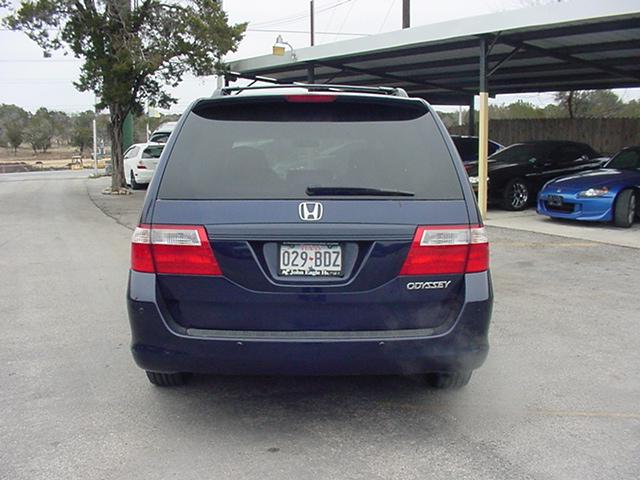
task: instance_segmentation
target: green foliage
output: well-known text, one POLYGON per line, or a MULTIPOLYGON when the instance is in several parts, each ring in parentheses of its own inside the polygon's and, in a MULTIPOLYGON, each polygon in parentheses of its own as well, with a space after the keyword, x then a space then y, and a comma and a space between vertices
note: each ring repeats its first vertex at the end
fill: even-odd
POLYGON ((168 122, 177 121, 181 115, 173 114, 168 115, 163 115, 156 117, 150 117, 140 116, 135 118, 134 123, 134 141, 137 143, 143 143, 147 141, 147 122, 148 124, 149 134, 153 133, 161 124, 168 122))
MULTIPOLYGON (((525 119, 548 118, 575 118, 579 117, 606 118, 616 117, 623 118, 640 117, 640 101, 634 100, 624 103, 612 90, 595 90, 589 91, 557 92, 555 96, 556 104, 549 104, 542 108, 521 100, 507 105, 489 105, 489 118, 494 119, 525 119)), ((458 113, 438 112, 441 118, 448 128, 458 124, 458 113)), ((467 125, 468 110, 464 110, 463 115, 463 123, 467 125)), ((475 111, 475 118, 479 119, 479 112, 475 111)))
POLYGON ((30 119, 25 130, 25 138, 31 145, 35 154, 39 150, 45 153, 50 148, 52 139, 54 135, 54 128, 52 118, 50 112, 45 108, 40 108, 30 119))
POLYGON ((632 100, 627 103, 623 104, 620 113, 620 117, 640 117, 640 100, 632 100))
POLYGON ((53 124, 54 132, 54 139, 58 146, 67 144, 70 142, 70 138, 72 119, 65 112, 59 111, 50 111, 51 120, 53 124))
POLYGON ((580 91, 558 92, 554 98, 564 110, 569 118, 580 117, 589 117, 600 118, 619 117, 624 108, 624 104, 616 94, 610 90, 594 90, 590 91, 580 91))
POLYGON ((2 104, 0 107, 0 144, 11 147, 15 153, 24 140, 24 130, 29 118, 29 114, 21 108, 15 105, 2 104))
POLYGON ((108 107, 110 114, 110 130, 114 165, 113 188, 124 186, 122 163, 121 130, 124 119, 129 112, 140 115, 146 102, 153 106, 168 107, 175 102, 166 88, 177 86, 187 72, 200 76, 213 74, 223 69, 221 59, 225 53, 236 50, 247 24, 229 25, 227 17, 216 0, 187 0, 179 2, 166 2, 158 0, 140 0, 132 10, 129 0, 24 0, 13 15, 4 20, 11 29, 23 31, 42 48, 46 57, 56 50, 65 50, 84 60, 76 87, 81 91, 92 91, 100 99, 99 108, 108 107))
POLYGON ((490 106, 489 113, 490 118, 519 118, 523 119, 532 118, 544 118, 544 111, 530 103, 519 99, 517 102, 508 105, 500 106, 490 106))
POLYGON ((73 145, 78 147, 82 156, 84 153, 84 149, 93 144, 93 123, 94 113, 91 111, 86 111, 74 116, 72 122, 72 126, 70 138, 73 145))

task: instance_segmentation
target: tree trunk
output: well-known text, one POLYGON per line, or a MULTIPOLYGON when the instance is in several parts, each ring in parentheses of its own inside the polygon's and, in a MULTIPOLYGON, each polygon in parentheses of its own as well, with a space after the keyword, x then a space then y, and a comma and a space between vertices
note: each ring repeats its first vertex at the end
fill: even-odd
POLYGON ((573 107, 574 91, 570 91, 567 100, 567 104, 568 108, 569 118, 572 119, 574 118, 574 109, 573 107))
POLYGON ((110 115, 110 123, 109 127, 111 142, 112 174, 112 182, 111 186, 113 192, 125 186, 125 177, 123 159, 122 136, 122 129, 126 113, 122 107, 115 104, 109 105, 110 115))

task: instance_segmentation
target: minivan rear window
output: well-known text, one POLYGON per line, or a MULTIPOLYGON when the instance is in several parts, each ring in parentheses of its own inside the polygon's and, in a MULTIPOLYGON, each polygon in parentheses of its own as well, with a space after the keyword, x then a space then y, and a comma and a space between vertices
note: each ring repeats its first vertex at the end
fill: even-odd
POLYGON ((410 102, 379 103, 339 100, 325 103, 288 103, 280 96, 272 100, 212 102, 204 108, 196 108, 187 116, 168 159, 159 190, 159 197, 163 199, 305 199, 319 191, 331 197, 342 197, 346 192, 359 191, 366 198, 366 192, 377 190, 376 198, 386 197, 385 191, 411 193, 405 199, 462 199, 461 186, 445 142, 432 116, 424 106, 410 102))

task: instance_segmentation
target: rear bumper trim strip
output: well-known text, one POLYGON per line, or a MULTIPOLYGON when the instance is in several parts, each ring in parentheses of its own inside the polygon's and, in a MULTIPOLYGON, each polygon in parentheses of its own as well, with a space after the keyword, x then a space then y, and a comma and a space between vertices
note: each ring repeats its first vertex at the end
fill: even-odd
POLYGON ((303 341, 326 340, 367 340, 404 339, 430 337, 436 334, 441 333, 442 329, 432 328, 416 329, 369 331, 255 331, 215 330, 207 329, 189 328, 185 330, 188 336, 206 338, 214 338, 228 340, 236 339, 245 341, 258 340, 281 340, 285 341, 290 340, 303 341))

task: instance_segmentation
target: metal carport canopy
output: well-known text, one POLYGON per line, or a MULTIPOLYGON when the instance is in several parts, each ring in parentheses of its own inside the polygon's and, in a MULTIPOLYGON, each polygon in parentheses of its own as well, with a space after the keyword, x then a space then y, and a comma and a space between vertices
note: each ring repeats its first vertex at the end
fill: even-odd
POLYGON ((636 0, 588 0, 562 3, 466 18, 338 42, 297 49, 293 59, 290 50, 284 56, 266 55, 227 63, 231 71, 249 77, 257 75, 270 77, 284 83, 305 82, 309 79, 308 67, 313 67, 314 82, 359 85, 385 85, 402 87, 412 96, 422 97, 434 104, 468 104, 470 96, 478 94, 480 87, 479 70, 480 66, 479 39, 485 37, 487 44, 487 68, 488 88, 491 95, 581 89, 623 88, 640 86, 640 2, 636 0))
POLYGON ((302 82, 359 85, 384 85, 402 87, 412 96, 424 98, 433 104, 473 105, 474 95, 480 95, 478 186, 478 203, 482 217, 486 218, 488 179, 487 147, 488 133, 488 95, 571 90, 640 87, 640 0, 575 0, 569 2, 503 12, 428 25, 350 40, 288 51, 284 56, 267 55, 228 63, 229 70, 244 78, 269 77, 280 83, 302 82))

